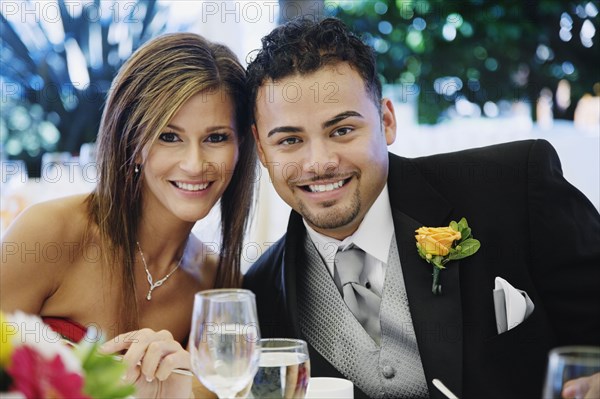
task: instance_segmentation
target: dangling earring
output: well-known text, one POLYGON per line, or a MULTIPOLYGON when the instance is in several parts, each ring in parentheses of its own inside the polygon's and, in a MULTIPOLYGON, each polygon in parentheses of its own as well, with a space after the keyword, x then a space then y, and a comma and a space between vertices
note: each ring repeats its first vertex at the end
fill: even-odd
POLYGON ((135 164, 135 166, 134 170, 135 174, 138 174, 140 170, 139 166, 140 166, 139 164, 135 164))

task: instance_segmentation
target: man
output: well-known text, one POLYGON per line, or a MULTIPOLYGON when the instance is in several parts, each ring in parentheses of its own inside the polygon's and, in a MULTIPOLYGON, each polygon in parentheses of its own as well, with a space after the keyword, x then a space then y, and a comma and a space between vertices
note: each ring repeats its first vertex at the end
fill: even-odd
POLYGON ((555 346, 575 344, 600 344, 600 297, 597 285, 600 280, 600 217, 590 202, 563 178, 556 153, 546 141, 525 141, 415 159, 403 158, 387 153, 387 146, 395 140, 396 122, 391 100, 382 99, 373 52, 334 18, 315 23, 308 20, 292 20, 263 39, 263 48, 247 69, 255 120, 253 130, 262 164, 267 167, 277 193, 293 208, 285 236, 272 246, 245 275, 244 286, 255 292, 263 337, 301 337, 309 343, 312 376, 337 376, 351 379, 355 385, 355 397, 444 397, 431 382, 438 378, 460 398, 540 398, 548 350, 555 346), (450 262, 440 273, 441 295, 432 294, 432 267, 416 252, 415 231, 422 226, 447 226, 465 216, 482 249, 466 258, 450 262), (530 298, 520 324, 499 334, 501 313, 512 312, 511 307, 495 311, 494 289, 497 276, 530 298), (346 276, 356 263, 361 266, 352 278, 346 276))

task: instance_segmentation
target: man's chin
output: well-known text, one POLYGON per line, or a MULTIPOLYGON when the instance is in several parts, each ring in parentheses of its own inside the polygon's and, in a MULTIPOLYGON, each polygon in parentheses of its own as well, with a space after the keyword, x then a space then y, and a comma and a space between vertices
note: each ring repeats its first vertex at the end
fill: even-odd
POLYGON ((357 192, 343 203, 339 201, 332 201, 320 202, 318 205, 299 202, 296 211, 303 216, 307 223, 316 230, 323 232, 326 230, 335 230, 331 232, 342 230, 347 230, 350 226, 354 225, 361 209, 361 202, 357 192))
POLYGON ((308 223, 309 225, 317 230, 333 230, 342 229, 348 226, 354 222, 358 213, 358 209, 354 210, 346 209, 342 211, 330 209, 325 209, 315 213, 309 211, 299 212, 308 223))

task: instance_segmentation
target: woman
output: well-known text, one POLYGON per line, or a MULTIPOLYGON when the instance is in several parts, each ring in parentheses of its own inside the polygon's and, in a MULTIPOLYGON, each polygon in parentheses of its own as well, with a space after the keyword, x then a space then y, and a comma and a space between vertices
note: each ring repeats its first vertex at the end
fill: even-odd
POLYGON ((3 256, 0 278, 0 300, 3 311, 19 310, 40 315, 66 336, 92 324, 109 341, 103 346, 107 352, 126 351, 125 358, 130 365, 126 380, 136 383, 139 396, 170 397, 189 394, 191 378, 170 374, 174 368, 189 368, 189 356, 183 348, 189 332, 194 292, 208 288, 237 286, 240 281, 240 253, 254 193, 255 153, 248 127, 244 69, 230 50, 194 34, 178 33, 156 38, 138 49, 123 66, 113 82, 103 114, 97 141, 99 180, 94 191, 89 196, 76 196, 31 206, 17 219, 5 234, 2 245, 16 245, 17 250, 3 256), (190 233, 195 222, 203 218, 220 199, 222 222, 221 257, 217 256, 190 233))

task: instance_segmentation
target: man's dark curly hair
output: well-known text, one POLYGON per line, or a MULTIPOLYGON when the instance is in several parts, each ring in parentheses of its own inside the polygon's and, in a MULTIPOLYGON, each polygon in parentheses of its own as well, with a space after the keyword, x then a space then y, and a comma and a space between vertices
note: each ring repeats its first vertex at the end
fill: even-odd
POLYGON ((328 18, 318 22, 308 18, 298 18, 276 28, 268 35, 262 39, 262 48, 258 52, 255 59, 247 66, 247 80, 250 93, 250 110, 255 111, 256 100, 259 88, 268 80, 278 80, 298 73, 302 75, 312 73, 325 66, 332 65, 342 62, 347 62, 363 79, 366 91, 370 94, 377 107, 381 99, 381 83, 376 70, 376 63, 374 50, 348 29, 343 22, 335 18, 328 18))

